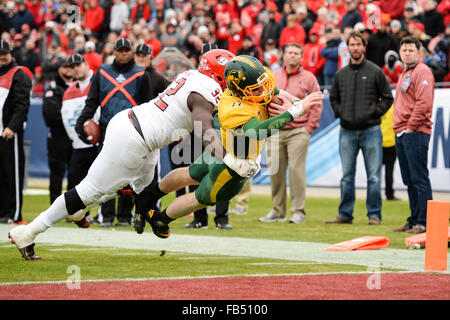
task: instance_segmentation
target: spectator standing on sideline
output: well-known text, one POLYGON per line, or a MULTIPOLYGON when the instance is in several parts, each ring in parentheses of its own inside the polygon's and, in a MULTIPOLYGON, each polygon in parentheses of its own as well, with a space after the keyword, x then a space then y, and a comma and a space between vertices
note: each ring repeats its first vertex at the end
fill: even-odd
MULTIPOLYGON (((79 138, 75 130, 75 124, 78 116, 81 112, 84 106, 89 91, 90 83, 93 73, 88 64, 80 54, 73 54, 68 58, 67 63, 68 67, 74 71, 74 82, 65 91, 62 100, 61 115, 63 124, 67 134, 72 143, 72 151, 68 171, 68 175, 71 180, 72 186, 79 184, 85 177, 92 163, 95 159, 98 153, 98 147, 84 142, 79 138)), ((90 223, 87 217, 83 219, 75 222, 80 228, 85 228, 89 227, 90 223)), ((98 122, 99 109, 93 119, 98 122)))
MULTIPOLYGON (((76 130, 82 141, 89 143, 84 132, 83 127, 84 122, 93 117, 99 105, 102 106, 99 123, 102 133, 100 141, 100 150, 102 146, 107 125, 112 117, 119 112, 125 109, 141 104, 150 100, 152 92, 150 79, 144 68, 136 65, 133 58, 132 44, 129 40, 122 38, 118 38, 114 45, 114 54, 115 58, 113 64, 102 64, 97 72, 92 79, 91 84, 85 106, 80 116, 77 121, 76 130)), ((131 195, 121 195, 118 202, 117 217, 118 221, 115 226, 122 226, 131 225, 131 220, 132 216, 131 211, 133 204, 131 195)), ((111 227, 116 214, 115 205, 115 199, 111 199, 101 205, 100 212, 102 216, 101 226, 106 227, 111 227)))
POLYGON ((0 141, 0 223, 22 222, 22 195, 24 179, 24 171, 25 161, 23 141, 24 130, 30 104, 30 97, 32 86, 32 81, 22 67, 17 66, 12 59, 10 43, 4 40, 0 40, 0 83, 3 93, 0 102, 0 133, 1 131, 0 141))
POLYGON ((347 40, 347 44, 351 57, 350 64, 337 72, 330 93, 330 102, 336 118, 340 118, 339 150, 343 173, 340 184, 341 192, 341 198, 338 215, 334 220, 326 221, 326 223, 352 223, 355 198, 355 184, 356 162, 358 153, 361 148, 364 159, 367 177, 367 190, 366 207, 370 225, 379 225, 382 217, 381 178, 382 156, 382 135, 380 127, 381 118, 392 104, 393 99, 390 87, 382 70, 373 63, 367 60, 364 55, 366 44, 360 32, 352 32, 347 40))
MULTIPOLYGON (((64 92, 71 84, 73 80, 74 72, 69 66, 64 58, 60 57, 56 61, 57 76, 50 83, 43 96, 43 106, 42 108, 44 121, 49 129, 47 140, 47 155, 50 172, 49 190, 50 194, 50 204, 62 193, 63 181, 65 174, 68 169, 72 151, 72 143, 65 130, 61 115, 61 110, 64 92)), ((70 175, 68 178, 68 189, 76 186, 72 183, 70 175)))
POLYGON ((400 200, 394 196, 393 181, 393 175, 394 167, 396 159, 395 140, 395 134, 392 127, 393 123, 393 106, 391 106, 387 112, 382 116, 381 123, 381 129, 383 137, 383 141, 382 145, 383 149, 383 164, 385 167, 385 194, 387 200, 400 200))
MULTIPOLYGON (((301 223, 305 222, 306 182, 306 158, 311 134, 319 125, 319 121, 322 111, 322 104, 312 109, 286 126, 277 134, 269 138, 271 140, 267 144, 267 154, 271 180, 272 202, 272 211, 258 220, 262 222, 285 221, 286 217, 287 188, 286 173, 289 166, 289 181, 291 197, 291 206, 292 216, 289 223, 301 223)), ((276 87, 286 91, 301 100, 313 92, 320 92, 319 85, 314 75, 302 67, 303 49, 301 45, 293 43, 287 45, 283 51, 283 68, 274 72, 276 87)))
POLYGON ((432 72, 420 59, 420 41, 411 37, 405 37, 400 43, 400 56, 405 69, 397 84, 394 105, 394 121, 393 128, 396 135, 396 150, 403 182, 407 187, 411 213, 405 225, 393 230, 396 231, 416 234, 426 232, 427 206, 427 201, 432 199, 432 192, 428 169, 428 149, 432 126, 431 118, 434 96, 434 78, 432 72))

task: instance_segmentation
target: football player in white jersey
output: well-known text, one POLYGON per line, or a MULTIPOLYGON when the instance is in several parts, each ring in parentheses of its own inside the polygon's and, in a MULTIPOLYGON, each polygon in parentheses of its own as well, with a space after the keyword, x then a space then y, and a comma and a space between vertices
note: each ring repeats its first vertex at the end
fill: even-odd
POLYGON ((204 145, 217 159, 221 160, 230 168, 243 177, 251 176, 258 167, 253 161, 235 158, 232 154, 226 152, 216 131, 213 127, 213 113, 217 108, 222 93, 226 86, 224 72, 225 64, 235 56, 227 50, 216 49, 210 51, 203 56, 197 70, 190 70, 181 74, 170 84, 166 90, 153 100, 130 109, 124 110, 113 117, 107 127, 103 148, 91 166, 87 175, 77 186, 58 197, 50 207, 28 224, 12 228, 8 235, 12 243, 16 245, 24 258, 28 260, 41 259, 34 253, 35 237, 69 215, 74 220, 81 220, 89 208, 115 197, 120 189, 129 184, 138 195, 153 179, 155 166, 157 162, 156 150, 180 138, 188 131, 192 131, 194 125, 202 126, 200 132, 194 129, 194 134, 200 135, 204 145))

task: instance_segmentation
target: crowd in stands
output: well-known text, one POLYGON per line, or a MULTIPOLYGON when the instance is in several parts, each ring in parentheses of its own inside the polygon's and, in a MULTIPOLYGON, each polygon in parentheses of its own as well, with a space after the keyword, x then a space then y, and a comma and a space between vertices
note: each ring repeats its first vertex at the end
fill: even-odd
POLYGON ((151 46, 154 58, 166 47, 177 47, 196 67, 203 43, 212 42, 236 54, 249 54, 256 57, 273 70, 280 68, 281 47, 292 42, 301 43, 304 49, 303 68, 313 72, 321 85, 331 85, 335 72, 350 62, 346 47, 346 36, 353 30, 361 30, 367 42, 367 58, 382 67, 391 85, 396 83, 403 69, 398 54, 398 46, 401 38, 409 34, 420 40, 423 45, 421 51, 424 62, 430 67, 437 82, 449 81, 450 0, 395 0, 289 0, 285 1, 265 0, 203 0, 195 1, 173 0, 37 0, 16 1, 10 0, 0 3, 0 25, 1 39, 10 41, 14 48, 12 53, 17 64, 28 67, 34 74, 33 95, 40 95, 57 70, 53 66, 56 58, 77 52, 82 54, 94 72, 103 63, 111 63, 113 58, 113 43, 119 37, 128 38, 135 45, 144 42, 151 46))

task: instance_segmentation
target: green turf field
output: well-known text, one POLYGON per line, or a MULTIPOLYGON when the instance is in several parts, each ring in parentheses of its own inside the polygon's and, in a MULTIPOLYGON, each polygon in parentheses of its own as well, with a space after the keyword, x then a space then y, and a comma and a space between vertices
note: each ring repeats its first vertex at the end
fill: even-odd
MULTIPOLYGON (((200 254, 172 251, 168 251, 161 255, 161 250, 153 250, 151 246, 147 250, 100 247, 93 242, 89 246, 71 245, 57 245, 49 243, 37 244, 36 252, 44 258, 39 261, 25 261, 20 255, 17 249, 5 239, 0 239, 0 284, 34 281, 64 281, 68 276, 68 266, 75 265, 82 269, 83 280, 94 279, 107 279, 183 277, 192 277, 234 275, 282 274, 342 272, 367 272, 367 266, 338 263, 320 263, 308 261, 297 261, 265 258, 224 256, 218 252, 214 254, 200 254)), ((368 225, 364 201, 356 200, 354 224, 350 225, 328 225, 323 222, 336 216, 339 199, 317 198, 308 198, 306 203, 307 217, 305 224, 277 223, 262 223, 257 221, 259 217, 267 214, 271 207, 271 196, 259 195, 251 195, 248 215, 229 215, 233 230, 229 231, 215 229, 213 215, 209 215, 209 229, 181 229, 184 224, 190 222, 192 218, 181 218, 171 224, 172 235, 212 236, 217 237, 237 237, 242 238, 323 243, 331 244, 367 235, 387 236, 390 240, 389 248, 405 249, 404 240, 409 234, 392 232, 392 228, 403 225, 408 214, 408 201, 383 202, 383 220, 381 225, 376 226, 368 225)), ((30 221, 49 206, 49 196, 24 196, 23 216, 25 221, 30 221)), ((62 221, 53 227, 78 228, 75 224, 62 221)), ((131 233, 135 232, 132 227, 120 227, 113 229, 131 233)), ((101 228, 97 225, 91 225, 92 230, 111 230, 114 228, 101 228)), ((170 195, 163 199, 163 207, 174 198, 170 195)), ((396 270, 380 266, 381 271, 396 270)), ((152 237, 150 229, 145 231, 152 237)))

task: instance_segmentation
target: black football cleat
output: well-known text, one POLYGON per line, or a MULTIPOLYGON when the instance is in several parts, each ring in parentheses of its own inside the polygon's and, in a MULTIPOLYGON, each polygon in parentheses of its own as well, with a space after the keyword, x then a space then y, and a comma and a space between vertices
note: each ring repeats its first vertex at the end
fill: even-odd
POLYGON ((146 221, 149 222, 153 230, 153 233, 160 238, 167 239, 170 235, 170 229, 168 225, 161 220, 161 212, 159 211, 154 210, 150 210, 146 216, 146 221))
POLYGON ((24 247, 20 248, 16 241, 11 234, 11 232, 9 232, 8 235, 8 237, 12 243, 16 245, 23 258, 27 260, 39 260, 42 258, 41 257, 35 254, 34 249, 35 243, 32 243, 24 247))
POLYGON ((35 244, 34 243, 24 248, 20 249, 19 250, 24 258, 27 260, 40 260, 41 258, 41 257, 35 254, 34 249, 35 244))
POLYGON ((136 213, 133 219, 133 225, 135 230, 138 234, 142 234, 144 232, 145 228, 145 217, 142 216, 144 215, 138 214, 136 213))

